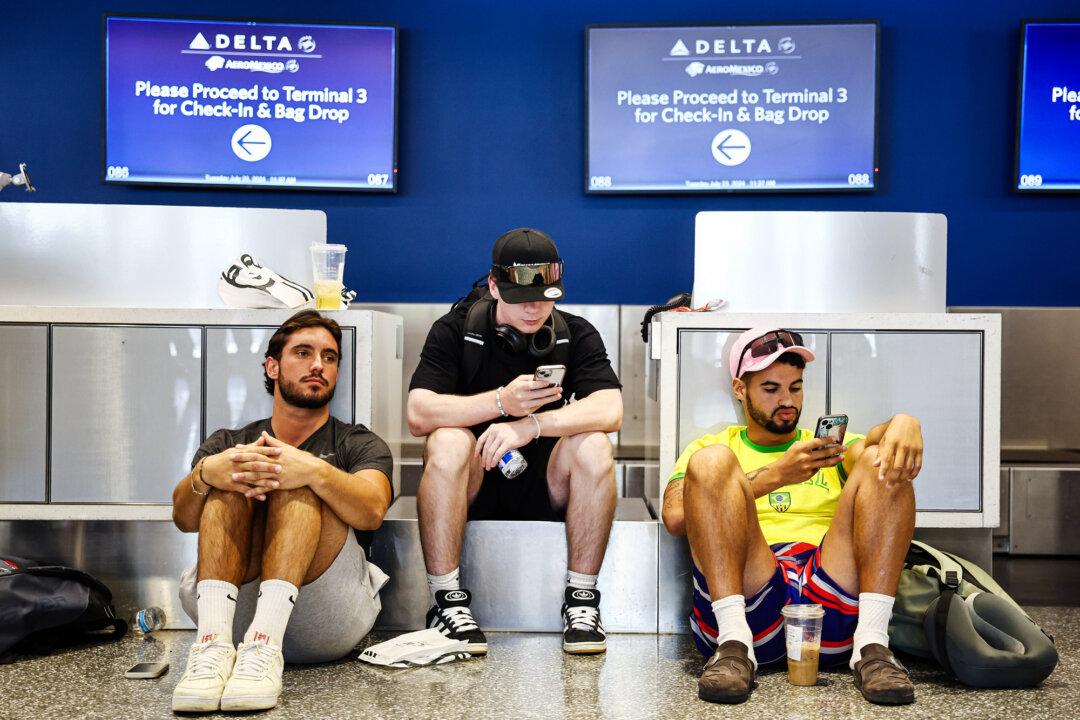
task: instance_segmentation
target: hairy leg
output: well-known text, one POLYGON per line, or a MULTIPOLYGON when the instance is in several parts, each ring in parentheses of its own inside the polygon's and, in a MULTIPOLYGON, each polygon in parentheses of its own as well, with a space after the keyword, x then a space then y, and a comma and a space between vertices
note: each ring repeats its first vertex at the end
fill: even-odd
POLYGON ((904 560, 914 533, 915 517, 915 502, 912 484, 907 482, 895 483, 891 488, 878 479, 878 469, 872 466, 877 457, 877 447, 871 446, 863 452, 842 492, 834 519, 822 547, 822 568, 850 594, 875 593, 891 596, 895 595, 904 560))
POLYGON ((590 432, 561 438, 555 445, 548 466, 547 476, 549 495, 553 508, 566 509, 566 528, 568 551, 568 568, 572 571, 590 575, 598 574, 602 565, 614 516, 616 502, 613 449, 605 433, 590 432))
POLYGON ((238 586, 242 583, 251 558, 252 530, 255 501, 239 493, 224 491, 212 488, 204 506, 200 520, 198 540, 198 580, 222 580, 238 586))
POLYGON ((734 454, 726 447, 715 445, 698 450, 690 459, 684 482, 683 498, 687 533, 694 561, 705 577, 713 600, 732 595, 753 596, 775 573, 776 562, 760 528, 750 486, 734 454))
MULTIPOLYGON (((263 581, 274 579, 284 580, 297 587, 303 584, 311 568, 323 534, 323 503, 311 489, 305 487, 292 490, 278 490, 267 494, 265 538, 262 556, 261 577, 263 581)), ((339 550, 344 536, 341 532, 335 552, 339 550)))
POLYGON ((442 576, 458 567, 469 505, 476 497, 483 479, 483 470, 478 459, 473 454, 477 438, 465 428, 440 428, 429 434, 425 447, 424 469, 419 488, 417 502, 420 535, 427 573, 442 576))

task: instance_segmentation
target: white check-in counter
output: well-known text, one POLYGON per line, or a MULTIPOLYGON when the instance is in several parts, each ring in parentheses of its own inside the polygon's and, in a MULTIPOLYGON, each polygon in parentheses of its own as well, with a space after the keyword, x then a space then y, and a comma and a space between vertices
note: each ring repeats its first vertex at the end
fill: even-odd
MULTIPOLYGON (((204 438, 220 427, 238 427, 271 414, 273 398, 264 390, 262 362, 269 337, 294 311, 85 308, 0 306, 0 520, 170 520, 172 490, 204 438)), ((327 313, 342 325, 342 363, 337 391, 329 409, 337 418, 369 426, 390 443, 396 457, 400 455, 402 334, 402 318, 366 309, 327 313)))
MULTIPOLYGON (((665 481, 682 449, 699 435, 745 422, 730 389, 729 351, 739 333, 750 327, 779 327, 800 332, 818 359, 807 365, 801 426, 810 427, 819 415, 845 412, 851 420, 848 430, 863 433, 900 411, 919 418, 925 439, 924 466, 915 483, 917 532, 979 530, 989 552, 990 529, 999 525, 1000 379, 1001 337, 1000 316, 988 314, 749 314, 715 313, 663 313, 654 320, 650 357, 659 364, 657 388, 660 418, 660 486, 645 489, 659 510, 665 481)), ((685 629, 689 606, 689 558, 685 538, 672 538, 665 531, 660 538, 659 599, 661 632, 685 629)))

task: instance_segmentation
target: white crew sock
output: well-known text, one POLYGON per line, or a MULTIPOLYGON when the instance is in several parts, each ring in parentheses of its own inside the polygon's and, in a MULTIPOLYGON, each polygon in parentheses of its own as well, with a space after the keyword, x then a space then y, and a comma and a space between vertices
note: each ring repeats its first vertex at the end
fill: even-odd
POLYGON ((567 583, 569 586, 577 589, 586 589, 595 590, 597 586, 598 575, 590 575, 568 570, 567 583))
POLYGON ((299 591, 297 587, 284 580, 279 579, 263 580, 259 586, 259 595, 253 619, 244 637, 244 642, 258 641, 281 647, 286 627, 294 607, 295 601, 299 591))
POLYGON ((748 647, 748 656, 755 669, 758 667, 753 645, 753 635, 746 619, 746 607, 744 595, 738 595, 730 595, 712 602, 711 607, 716 618, 718 634, 716 641, 718 646, 730 640, 738 640, 748 647))
POLYGON ((871 643, 877 643, 889 647, 888 627, 891 616, 895 598, 891 596, 873 593, 859 593, 859 601, 858 622, 854 632, 852 656, 849 665, 853 670, 855 665, 861 658, 861 649, 871 643))
POLYGON ((437 591, 460 590, 459 573, 460 568, 455 568, 450 572, 443 575, 435 575, 427 574, 428 585, 433 598, 437 591))
POLYGON ((222 580, 201 580, 196 586, 198 624, 196 637, 198 643, 209 642, 217 636, 232 644, 232 628, 238 592, 237 586, 222 580))

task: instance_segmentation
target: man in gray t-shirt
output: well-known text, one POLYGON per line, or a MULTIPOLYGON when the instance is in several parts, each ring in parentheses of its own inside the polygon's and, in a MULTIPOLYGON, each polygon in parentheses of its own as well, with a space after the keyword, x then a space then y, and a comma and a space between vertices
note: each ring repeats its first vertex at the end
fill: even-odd
POLYGON ((344 657, 369 630, 379 609, 377 593, 386 576, 367 562, 364 545, 370 544, 370 533, 380 525, 392 499, 392 460, 388 446, 365 426, 348 424, 328 415, 337 380, 342 332, 336 322, 309 310, 299 312, 283 324, 270 339, 264 364, 266 388, 274 397, 272 416, 236 430, 217 430, 202 445, 193 459, 191 472, 178 482, 173 494, 173 520, 182 532, 198 532, 198 564, 181 578, 181 603, 199 627, 185 670, 173 693, 172 708, 179 711, 258 710, 277 705, 284 662, 321 662, 344 657))

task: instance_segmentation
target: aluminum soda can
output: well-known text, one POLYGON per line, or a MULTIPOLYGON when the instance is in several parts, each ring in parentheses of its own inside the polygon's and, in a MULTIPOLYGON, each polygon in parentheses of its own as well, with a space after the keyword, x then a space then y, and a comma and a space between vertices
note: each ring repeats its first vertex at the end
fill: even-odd
POLYGON ((498 463, 499 468, 506 478, 511 479, 516 477, 522 473, 527 467, 527 462, 521 453, 516 449, 511 449, 502 456, 498 463))

